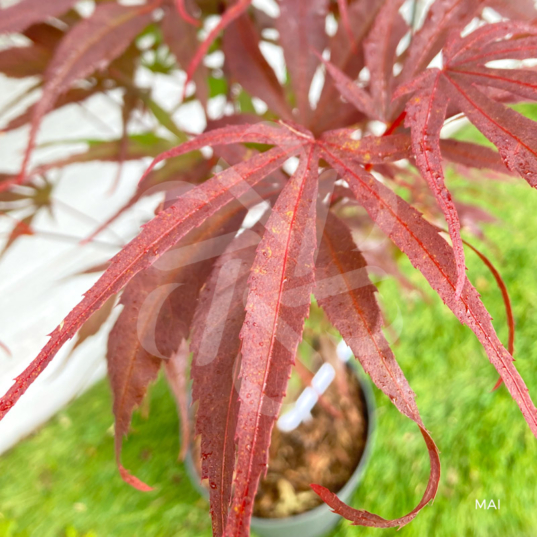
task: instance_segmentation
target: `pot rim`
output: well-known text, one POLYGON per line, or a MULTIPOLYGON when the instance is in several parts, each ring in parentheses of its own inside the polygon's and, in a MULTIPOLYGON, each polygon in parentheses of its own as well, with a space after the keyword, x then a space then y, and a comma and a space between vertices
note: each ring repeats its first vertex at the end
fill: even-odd
MULTIPOLYGON (((339 496, 349 496, 357 489, 370 457, 373 447, 376 428, 375 405, 373 391, 363 372, 359 370, 356 362, 351 358, 347 363, 354 371, 357 377, 364 397, 367 417, 368 421, 366 441, 362 455, 356 468, 345 485, 335 494, 339 496)), ((296 524, 306 523, 311 519, 315 519, 324 513, 329 514, 334 513, 327 504, 323 503, 318 506, 302 513, 280 518, 266 518, 253 516, 251 520, 251 526, 255 531, 255 528, 272 528, 285 527, 291 523, 296 524)), ((185 467, 192 483, 201 495, 207 499, 209 495, 206 489, 196 477, 199 477, 192 458, 192 452, 190 447, 185 456, 185 467)))

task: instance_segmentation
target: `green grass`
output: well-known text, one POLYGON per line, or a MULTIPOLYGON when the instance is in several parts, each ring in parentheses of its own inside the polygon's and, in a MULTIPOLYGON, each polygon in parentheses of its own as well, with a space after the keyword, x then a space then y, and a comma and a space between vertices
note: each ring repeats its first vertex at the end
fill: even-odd
MULTIPOLYGON (((503 387, 491 394, 497 375, 471 331, 460 324, 426 285, 422 277, 403 262, 406 273, 425 290, 428 299, 425 303, 417 293, 401 295, 392 280, 381 283, 381 295, 394 316, 399 308, 404 319, 403 332, 393 349, 415 392, 422 416, 442 452, 442 477, 437 499, 396 535, 406 537, 496 537, 537 535, 537 444, 517 407, 503 387), (501 499, 501 510, 475 510, 475 500, 501 499)), ((0 537, 168 537, 201 537, 211 535, 207 503, 196 494, 177 458, 178 448, 178 426, 175 407, 165 384, 160 380, 151 392, 149 421, 137 415, 124 450, 124 464, 157 490, 143 494, 122 483, 114 464, 110 392, 104 381, 60 412, 47 426, 0 458, 0 537)), ((472 194, 467 184, 453 177, 450 184, 461 197, 491 206, 502 223, 485 227, 490 242, 481 248, 496 262, 511 292, 517 324, 517 366, 537 399, 537 284, 535 277, 537 242, 536 194, 520 180, 516 184, 492 183, 472 194)), ((390 518, 407 513, 420 499, 428 474, 428 456, 416 426, 399 414, 386 397, 376 391, 378 428, 374 451, 362 483, 354 498, 354 505, 390 518)), ((494 318, 501 340, 508 340, 502 301, 491 275, 473 253, 467 251, 469 274, 494 318)), ((344 521, 332 536, 376 535, 382 537, 395 535, 395 530, 375 530, 352 527, 344 521)))

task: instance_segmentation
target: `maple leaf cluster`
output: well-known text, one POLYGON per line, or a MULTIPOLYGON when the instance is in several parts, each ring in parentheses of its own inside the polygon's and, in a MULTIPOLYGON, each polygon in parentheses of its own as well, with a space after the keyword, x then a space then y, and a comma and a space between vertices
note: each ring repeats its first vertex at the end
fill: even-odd
POLYGON ((496 268, 480 253, 504 295, 511 333, 507 349, 497 337, 490 316, 466 274, 462 225, 476 225, 487 216, 453 199, 443 176, 447 163, 492 174, 519 175, 533 187, 537 186, 537 126, 510 105, 536 99, 537 73, 525 60, 537 58, 537 14, 531 0, 435 0, 420 24, 408 16, 413 3, 402 0, 278 0, 279 13, 273 16, 253 6, 250 0, 149 0, 135 6, 96 0, 94 12, 84 18, 75 8, 76 0, 23 0, 0 11, 0 33, 22 33, 25 42, 0 50, 0 73, 17 78, 33 77, 37 81, 28 91, 39 98, 5 125, 5 132, 29 125, 29 139, 19 174, 0 174, 0 200, 5 216, 15 212, 25 201, 30 214, 17 221, 6 247, 31 231, 34 215, 51 204, 49 172, 72 164, 98 160, 118 162, 154 157, 130 201, 90 236, 89 241, 148 193, 165 192, 165 200, 154 218, 107 264, 101 277, 51 334, 48 342, 0 401, 0 419, 8 412, 66 342, 79 333, 77 344, 96 332, 114 307, 117 294, 122 308, 109 337, 107 359, 114 400, 116 455, 122 478, 143 491, 151 488, 121 466, 121 444, 134 411, 163 367, 187 416, 186 374, 192 352, 193 400, 198 402, 196 433, 201 436, 202 477, 209 481, 214 536, 248 536, 255 492, 266 469, 271 433, 284 397, 313 296, 373 381, 421 431, 430 457, 430 477, 421 501, 410 513, 393 520, 347 506, 320 484, 311 487, 332 509, 357 525, 388 527, 407 525, 436 494, 440 476, 439 451, 420 417, 413 393, 383 333, 382 317, 366 267, 376 264, 394 273, 393 250, 401 250, 459 320, 473 331, 536 436, 537 411, 513 363, 514 325, 508 294, 496 268), (42 119, 53 111, 117 89, 122 90, 123 137, 91 142, 84 152, 34 166, 31 159, 42 119), (198 100, 206 110, 211 98, 222 95, 230 106, 218 120, 207 116, 207 128, 199 135, 188 134, 134 77, 141 65, 160 74, 181 70, 185 82, 182 103, 198 100), (359 208, 394 244, 373 259, 358 249, 353 233, 364 224, 359 208), (496 148, 446 138, 441 131, 447 122, 465 116, 496 148), (148 114, 159 124, 159 131, 132 135, 128 123, 136 111, 148 114), (278 76, 261 51, 268 44, 282 48, 286 69, 285 80, 278 76), (207 52, 223 51, 223 70, 203 63, 207 52), (255 224, 247 224, 252 207, 266 208, 255 224), (152 36, 152 44, 142 47, 139 35, 152 36))

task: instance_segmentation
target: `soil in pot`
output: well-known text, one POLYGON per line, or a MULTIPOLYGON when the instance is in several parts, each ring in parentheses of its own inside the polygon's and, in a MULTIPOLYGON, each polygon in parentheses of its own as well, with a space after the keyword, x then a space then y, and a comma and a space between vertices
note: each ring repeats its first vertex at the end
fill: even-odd
POLYGON ((312 419, 304 422, 291 432, 281 432, 276 426, 273 430, 267 475, 260 483, 254 506, 254 516, 265 518, 282 518, 302 513, 319 506, 322 502, 309 486, 312 483, 320 484, 336 494, 346 484, 358 465, 365 447, 367 432, 367 414, 365 402, 356 374, 351 368, 344 368, 347 378, 345 383, 333 382, 323 396, 321 403, 316 405, 312 412, 312 419))
MULTIPOLYGON (((322 401, 314 407, 311 419, 303 423, 291 432, 282 432, 275 425, 272 436, 267 475, 260 483, 254 506, 254 516, 264 518, 283 518, 299 514, 315 508, 323 502, 308 486, 312 483, 320 484, 336 493, 343 488, 358 466, 365 448, 368 422, 366 403, 355 372, 351 367, 343 367, 343 374, 347 377, 344 382, 333 382, 322 397, 322 401)), ((199 442, 194 449, 193 457, 199 473, 199 442)))

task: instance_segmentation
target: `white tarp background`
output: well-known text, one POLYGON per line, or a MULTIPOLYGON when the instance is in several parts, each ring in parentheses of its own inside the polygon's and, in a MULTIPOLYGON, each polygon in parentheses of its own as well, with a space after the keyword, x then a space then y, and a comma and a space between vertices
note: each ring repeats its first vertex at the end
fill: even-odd
MULTIPOLYGON (((83 246, 77 244, 130 198, 147 162, 125 164, 119 188, 110 193, 117 169, 115 164, 99 163, 71 166, 51 174, 60 181, 53 193, 53 215, 42 213, 34 222, 36 235, 18 240, 0 260, 0 340, 11 349, 11 357, 0 349, 0 390, 3 394, 12 384, 12 380, 37 354, 47 340, 47 336, 60 322, 96 279, 95 275, 71 276, 80 271, 107 260, 118 251, 118 245, 134 236, 142 223, 150 219, 159 200, 155 197, 147 199, 114 224, 113 231, 102 232, 97 243, 83 246)), ((59 409, 105 374, 106 328, 102 333, 85 341, 66 362, 72 343, 61 350, 50 366, 0 423, 0 454, 47 420, 59 409)), ((83 106, 73 105, 53 113, 44 120, 38 139, 39 143, 69 139, 117 139, 121 132, 119 94, 109 96, 97 96, 83 106)), ((4 172, 17 172, 28 135, 28 127, 0 136, 0 169, 4 172)), ((174 81, 159 75, 154 97, 169 110, 176 105, 183 85, 179 74, 174 81)), ((0 75, 0 109, 36 81, 13 80, 0 75)), ((200 109, 195 104, 182 110, 177 120, 185 129, 201 131, 204 127, 204 120, 200 109)), ((41 162, 84 150, 84 144, 38 149, 33 162, 41 162)), ((0 249, 14 223, 5 218, 0 218, 0 249)), ((0 129, 24 107, 24 102, 1 118, 0 129)), ((143 130, 142 124, 148 126, 148 118, 139 118, 131 123, 133 130, 143 130)), ((148 85, 153 83, 151 74, 144 70, 139 77, 148 85)))

